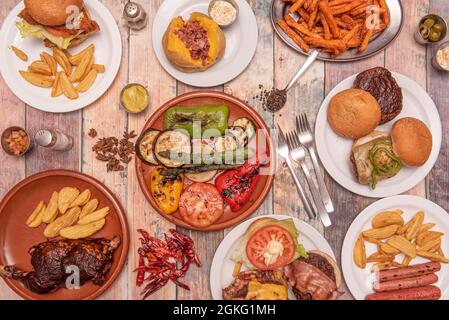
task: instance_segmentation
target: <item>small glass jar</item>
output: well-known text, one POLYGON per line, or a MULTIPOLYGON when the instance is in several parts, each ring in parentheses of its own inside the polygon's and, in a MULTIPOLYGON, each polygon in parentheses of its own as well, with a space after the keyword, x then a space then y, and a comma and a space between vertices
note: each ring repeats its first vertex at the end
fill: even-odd
POLYGON ((431 14, 424 16, 419 22, 414 35, 415 41, 420 44, 424 45, 429 44, 433 44, 441 42, 446 36, 448 27, 446 22, 445 19, 438 15, 434 14, 431 14), (429 19, 434 20, 434 24, 437 24, 441 26, 441 30, 439 30, 440 34, 439 40, 435 41, 431 41, 430 39, 423 37, 422 30, 421 31, 422 25, 429 19))
POLYGON ((436 69, 440 71, 449 72, 449 59, 445 59, 445 61, 443 64, 438 61, 438 57, 440 54, 443 55, 447 56, 449 53, 449 41, 447 41, 439 46, 439 47, 435 52, 433 55, 432 60, 432 66, 436 69))

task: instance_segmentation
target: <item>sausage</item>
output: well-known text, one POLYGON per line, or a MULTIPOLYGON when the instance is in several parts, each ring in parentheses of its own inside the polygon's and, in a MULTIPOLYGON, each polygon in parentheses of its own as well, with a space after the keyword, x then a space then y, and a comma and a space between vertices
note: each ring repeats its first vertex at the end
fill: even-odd
POLYGON ((384 282, 378 282, 374 283, 373 288, 375 292, 386 292, 398 290, 403 289, 414 288, 429 285, 434 283, 438 281, 438 276, 433 273, 429 274, 410 278, 393 280, 384 282))
POLYGON ((409 278, 428 274, 438 272, 441 268, 441 264, 438 262, 430 262, 411 266, 379 271, 377 275, 377 280, 380 282, 390 281, 393 280, 409 278))
POLYGON ((434 286, 424 286, 422 287, 412 288, 392 291, 388 292, 376 293, 366 296, 365 300, 438 300, 441 296, 441 291, 438 287, 434 286))

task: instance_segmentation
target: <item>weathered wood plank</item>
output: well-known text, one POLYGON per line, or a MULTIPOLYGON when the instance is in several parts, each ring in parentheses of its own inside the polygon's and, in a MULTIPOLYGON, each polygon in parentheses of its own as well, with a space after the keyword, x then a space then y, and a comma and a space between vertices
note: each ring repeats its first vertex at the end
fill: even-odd
MULTIPOLYGON (((449 146, 448 142, 449 130, 449 112, 448 108, 449 104, 449 74, 437 71, 429 64, 433 53, 437 50, 438 46, 429 46, 427 49, 428 64, 427 65, 427 89, 430 95, 438 107, 443 127, 443 142, 438 160, 434 168, 431 172, 428 178, 428 197, 448 211, 449 211, 449 193, 448 189, 449 173, 449 146)), ((429 12, 435 12, 442 16, 447 20, 449 17, 449 7, 447 1, 443 0, 431 0, 429 12)), ((447 42, 449 37, 446 37, 447 42)))
MULTIPOLYGON (((331 198, 334 199, 335 212, 331 216, 333 225, 325 230, 325 236, 334 251, 338 262, 340 265, 341 250, 342 244, 347 230, 354 219, 358 214, 362 210, 368 205, 376 200, 374 199, 365 198, 354 194, 344 189, 334 181, 327 175, 327 185, 330 186, 329 190, 331 198)), ((325 63, 325 93, 326 95, 339 83, 346 78, 354 74, 375 66, 384 66, 384 52, 379 54, 366 60, 352 63, 325 63)), ((342 289, 347 293, 342 299, 350 299, 351 297, 346 287, 342 289)))
MULTIPOLYGON (((408 1, 402 2, 404 11, 404 24, 402 32, 397 39, 393 42, 391 46, 386 49, 385 58, 385 67, 392 71, 400 73, 414 80, 424 88, 426 88, 426 47, 419 44, 412 38, 421 17, 427 14, 429 2, 428 0, 420 0, 418 1, 408 1)), ((426 197, 426 184, 424 180, 406 193, 418 195, 426 197)))
MULTIPOLYGON (((130 115, 128 120, 129 130, 134 130, 139 133, 142 129, 146 121, 157 108, 168 100, 176 96, 176 81, 167 74, 160 65, 153 51, 151 34, 153 17, 154 17, 160 5, 163 1, 146 0, 140 2, 147 12, 149 16, 148 26, 143 30, 135 32, 131 31, 129 39, 130 50, 129 53, 129 82, 138 82, 143 84, 149 89, 150 97, 150 108, 143 113, 136 115, 130 115)), ((136 229, 142 228, 157 236, 161 236, 174 226, 157 213, 146 200, 139 187, 135 171, 134 161, 128 165, 128 193, 127 200, 129 228, 132 236, 129 256, 128 261, 128 299, 139 299, 141 289, 135 287, 135 274, 133 270, 138 264, 137 248, 138 244, 136 229)), ((176 299, 176 287, 170 282, 169 284, 150 297, 150 299, 176 299)))
MULTIPOLYGON (((25 128, 25 105, 10 91, 2 77, 0 77, 0 119, 2 119, 0 126, 0 132, 7 128, 7 127, 17 125, 25 128)), ((12 157, 0 150, 0 198, 2 198, 8 190, 25 177, 25 157, 18 158, 12 157)), ((5 283, 3 280, 0 280, 0 300, 13 299, 19 299, 18 295, 13 292, 5 283)), ((5 0, 0 7, 0 21, 3 21, 12 9, 17 4, 17 0, 5 0)))
MULTIPOLYGON (((102 2, 109 10, 114 17, 119 27, 122 40, 122 54, 121 67, 117 76, 113 84, 105 94, 97 101, 83 110, 82 118, 83 122, 81 141, 82 163, 81 168, 84 173, 91 175, 98 179, 106 185, 115 194, 126 210, 127 189, 128 183, 126 172, 119 173, 107 172, 105 163, 95 159, 95 155, 91 149, 94 143, 101 137, 115 136, 121 138, 123 133, 127 127, 127 114, 118 106, 118 94, 128 77, 128 29, 122 22, 122 12, 126 1, 108 1, 102 0, 102 2), (96 129, 98 133, 98 137, 93 139, 88 136, 88 132, 92 128, 96 129)), ((120 276, 114 283, 101 297, 101 299, 127 299, 128 287, 129 283, 127 271, 128 266, 126 265, 120 276)), ((96 48, 96 50, 101 50, 101 48, 96 48)))

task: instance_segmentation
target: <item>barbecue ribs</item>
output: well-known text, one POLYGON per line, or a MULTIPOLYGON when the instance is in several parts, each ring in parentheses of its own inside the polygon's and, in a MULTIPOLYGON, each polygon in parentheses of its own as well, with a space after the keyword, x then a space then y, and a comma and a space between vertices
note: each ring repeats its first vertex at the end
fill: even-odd
POLYGON ((29 251, 31 257, 31 261, 34 271, 26 272, 20 270, 13 266, 0 266, 0 276, 17 280, 19 280, 31 291, 39 294, 43 294, 51 292, 65 285, 66 278, 72 274, 66 268, 74 266, 78 267, 80 272, 80 286, 91 280, 94 284, 101 285, 104 283, 106 274, 108 273, 111 267, 113 259, 113 253, 120 244, 120 237, 117 236, 110 240, 102 238, 96 239, 70 240, 67 239, 43 242, 32 247, 29 251))

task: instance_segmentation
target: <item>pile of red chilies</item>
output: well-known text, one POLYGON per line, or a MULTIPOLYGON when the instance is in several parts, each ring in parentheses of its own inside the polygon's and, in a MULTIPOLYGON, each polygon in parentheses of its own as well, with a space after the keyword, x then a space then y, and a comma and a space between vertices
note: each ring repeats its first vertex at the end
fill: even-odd
POLYGON ((187 290, 190 290, 187 285, 179 281, 179 278, 184 277, 192 262, 201 268, 201 263, 195 252, 194 243, 191 238, 173 229, 170 229, 170 235, 165 234, 163 240, 157 238, 149 235, 145 230, 139 229, 137 230, 141 235, 141 246, 138 250, 139 258, 139 265, 136 269, 137 275, 136 285, 139 287, 148 282, 142 292, 143 299, 145 299, 171 281, 178 286, 187 290))

